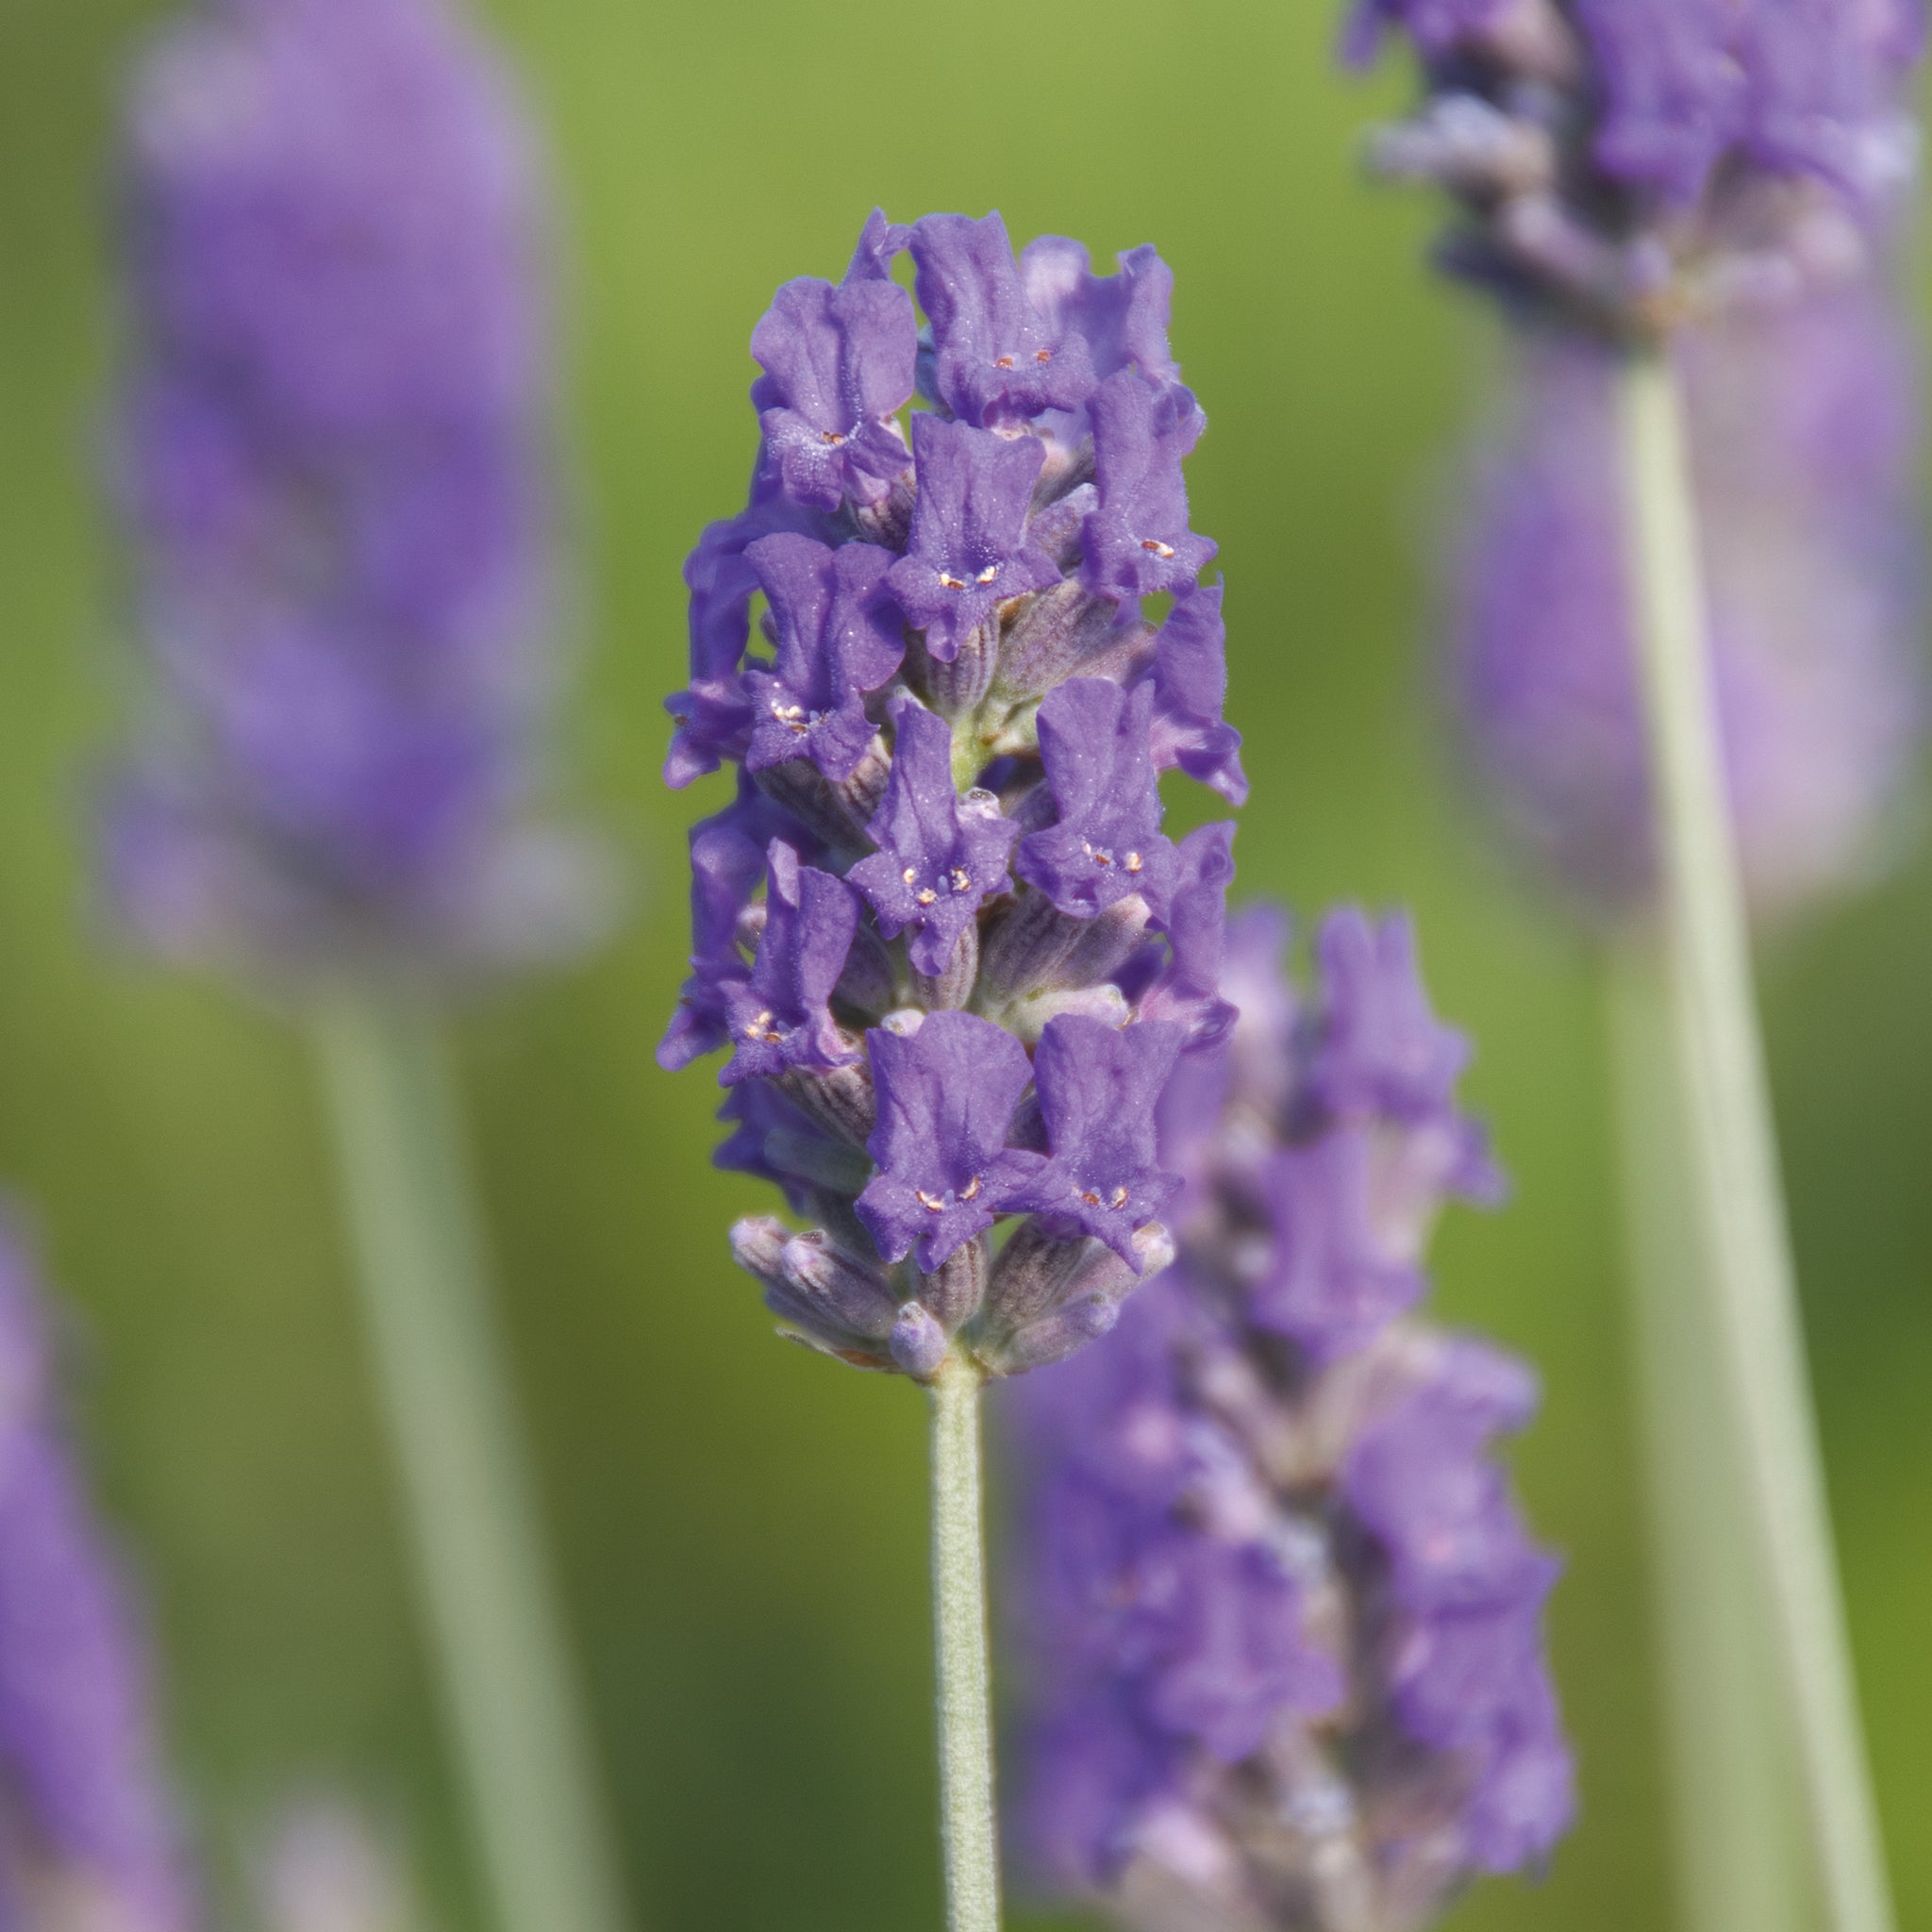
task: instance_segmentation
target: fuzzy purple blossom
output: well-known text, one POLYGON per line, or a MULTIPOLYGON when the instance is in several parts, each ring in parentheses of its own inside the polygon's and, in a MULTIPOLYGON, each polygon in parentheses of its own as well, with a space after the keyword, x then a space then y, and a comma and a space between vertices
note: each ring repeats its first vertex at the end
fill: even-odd
POLYGON ((99 1924, 138 1932, 187 1932, 199 1917, 177 1823, 161 1775, 145 1657, 125 1579, 82 1485, 57 1389, 50 1323, 25 1249, 11 1228, 0 1223, 0 1802, 7 1826, 0 1838, 0 1924, 28 1926, 99 1924))
POLYGON ((1025 530, 1035 485, 1044 458, 1041 442, 1032 437, 1009 438, 925 413, 912 426, 920 484, 906 554, 891 566, 890 585, 909 624, 923 632, 929 654, 942 662, 956 658, 962 642, 1004 603, 1058 581, 1059 573, 1049 557, 1026 541, 1025 530))
POLYGON ((1493 1444, 1534 1414, 1534 1377, 1502 1352, 1415 1320, 1423 1242, 1444 1200, 1491 1191, 1488 1168, 1442 1166, 1441 1149, 1480 1144, 1453 1091, 1466 1050, 1429 1013, 1406 924, 1336 914, 1321 929, 1316 990, 1306 996, 1281 974, 1282 921, 1260 912, 1233 929, 1227 985, 1242 1014, 1224 1044, 1186 1060, 1162 1103, 1162 1154, 1184 1176, 1176 1265, 1126 1310, 1116 1337, 1013 1405, 1025 1581, 1017 1638, 1029 1667, 1028 1770, 1019 1819, 1041 1879, 1146 1932, 1336 1932, 1427 1924, 1473 1875, 1539 1868, 1571 1822, 1574 1776, 1544 1652, 1543 1607, 1559 1565, 1529 1538, 1493 1444), (1380 1075, 1339 1081, 1341 1063, 1380 1075))
POLYGON ((732 1248, 791 1336, 843 1361, 927 1379, 958 1356, 984 1375, 1010 1375, 1057 1361, 1114 1326, 1124 1297, 1172 1255, 1162 1214, 1179 1187, 1155 1148, 1154 1117, 1178 1062, 1224 1035, 1233 1011, 1219 991, 1232 827, 1202 827, 1178 851, 1163 833, 1158 773, 1178 768, 1239 798, 1239 736, 1222 716, 1226 680, 1220 588, 1197 583, 1214 545, 1190 532, 1181 464, 1205 425, 1167 343, 1173 277, 1150 248, 1101 276, 1076 243, 1044 237, 1016 262, 999 218, 929 217, 908 230, 874 214, 841 284, 790 283, 754 336, 763 447, 744 511, 706 530, 690 561, 691 683, 669 704, 677 724, 665 775, 675 785, 735 765, 739 795, 692 834, 692 969, 659 1057, 670 1067, 727 1044, 724 1166, 776 1184, 804 1229, 760 1216, 738 1224, 732 1248), (891 274, 908 251, 926 329, 891 274), (756 654, 751 610, 762 591, 770 658, 756 654), (898 414, 915 382, 927 408, 898 414))
POLYGON ((110 901, 142 941, 169 957, 239 964, 287 977, 351 971, 457 970, 570 950, 584 937, 596 894, 589 850, 546 817, 537 744, 550 687, 544 225, 529 134, 504 74, 442 0, 215 0, 158 39, 137 71, 122 168, 129 361, 114 438, 120 496, 139 550, 138 615, 149 658, 150 704, 107 798, 104 860, 110 901))
MULTIPOLYGON (((1747 892, 1757 915, 1774 920, 1861 879, 1884 861, 1900 824, 1925 709, 1916 642, 1924 610, 1912 439, 1916 415, 1909 337, 1886 298, 1867 285, 1683 335, 1678 345, 1725 767, 1747 892)), ((1509 845, 1591 921, 1615 921, 1643 910, 1653 879, 1647 771, 1630 604, 1622 566, 1614 361, 1596 344, 1532 335, 1518 344, 1511 394, 1476 457, 1455 582, 1453 691, 1480 789, 1509 845)))
POLYGON ((1128 692, 1105 678, 1080 677, 1058 688, 1039 708, 1038 734, 1041 755, 1057 815, 1053 826, 1026 836, 1020 847, 1016 870, 1064 913, 1098 913, 1134 893, 1163 904, 1174 874, 1174 847, 1160 831, 1161 808, 1149 742, 1154 687, 1146 681, 1128 692))
POLYGON ((904 656, 904 625, 885 587, 893 556, 874 545, 851 543, 836 550, 801 534, 774 533, 749 545, 745 558, 766 595, 777 639, 774 671, 745 674, 754 714, 744 761, 753 774, 805 756, 828 778, 846 779, 860 763, 875 734, 863 699, 895 674, 904 656))
POLYGON ((787 494, 803 504, 833 511, 849 496, 856 502, 875 503, 911 461, 896 416, 914 391, 915 348, 909 328, 910 298, 891 282, 849 275, 842 287, 806 277, 786 285, 753 335, 752 351, 766 373, 752 390, 764 432, 766 460, 777 470, 787 494))
POLYGON ((867 895, 887 941, 913 930, 908 951, 913 967, 929 976, 941 974, 969 933, 976 946, 979 911, 987 901, 1011 890, 1007 862, 1021 827, 1002 813, 995 794, 976 788, 961 798, 952 774, 953 734, 941 721, 908 696, 893 706, 894 758, 880 813, 868 830, 878 850, 854 866, 847 877, 867 895))
POLYGON ((1915 166, 1916 134, 1907 108, 1910 73, 1924 40, 1921 0, 1357 0, 1343 36, 1347 56, 1365 63, 1389 33, 1406 33, 1421 58, 1424 99, 1409 120, 1379 135, 1373 155, 1381 171, 1442 186, 1461 209, 1443 258, 1457 273, 1496 289, 1511 305, 1562 314, 1620 337, 1646 337, 1690 318, 1786 303, 1807 291, 1857 279, 1882 250, 1883 216, 1915 166))

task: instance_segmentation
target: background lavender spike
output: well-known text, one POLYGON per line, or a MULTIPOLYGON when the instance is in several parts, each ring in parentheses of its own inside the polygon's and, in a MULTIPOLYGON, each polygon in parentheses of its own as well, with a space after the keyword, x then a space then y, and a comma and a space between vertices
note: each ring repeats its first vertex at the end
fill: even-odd
POLYGON ((1470 1876, 1540 1867, 1571 1823, 1574 1776, 1543 1652, 1542 1605, 1559 1566, 1529 1540, 1492 1445, 1534 1412, 1535 1379, 1512 1357, 1386 1307, 1363 1322, 1344 1283, 1362 1269, 1410 1270, 1444 1201, 1492 1196, 1496 1181, 1453 1091, 1467 1047, 1430 1014, 1405 924, 1335 914, 1322 930, 1322 981, 1305 997, 1282 974, 1280 918, 1263 909, 1236 923, 1225 988, 1242 1011, 1229 1039, 1186 1061, 1162 1108, 1163 1152, 1185 1176, 1177 1265, 1127 1307, 1118 1336, 1043 1386, 1010 1394, 1025 1586, 1013 1623, 1029 1686, 1020 1821, 1041 1878, 1151 1932, 1186 1924, 1206 1932, 1409 1932, 1431 1922, 1470 1876), (1288 1339, 1265 1312, 1265 1283, 1307 1215, 1348 1228, 1352 1253, 1329 1246, 1319 1264, 1341 1291, 1310 1297, 1310 1325, 1288 1339), (1311 1156, 1349 1136, 1367 1136, 1367 1160, 1320 1169, 1329 1199, 1281 1195, 1274 1165, 1290 1149, 1311 1156))
POLYGON ((538 738, 556 668, 545 414, 548 394, 543 213, 531 139, 503 74, 440 0, 214 0, 159 38, 140 69, 130 104, 121 188, 131 358, 114 440, 121 501, 138 542, 144 710, 108 791, 102 854, 113 908, 141 941, 169 958, 242 966, 300 981, 344 971, 447 972, 569 952, 587 936, 601 896, 591 849, 545 810, 538 738))
POLYGON ((142 1636, 119 1557, 96 1520, 69 1439, 50 1320, 25 1244, 8 1219, 0 1219, 0 1790, 5 1795, 6 1825, 0 1833, 0 1922, 10 1925, 111 1924, 127 1932, 189 1932, 200 1918, 178 1820, 163 1779, 142 1636))
POLYGON ((1888 637, 1903 490, 1886 419, 1912 413, 1878 305, 1918 142, 1905 95, 1925 36, 1919 0, 1840 7, 1767 0, 1632 6, 1610 0, 1507 0, 1480 8, 1369 0, 1356 9, 1353 51, 1367 57, 1384 23, 1407 25, 1423 58, 1424 106, 1375 144, 1386 171, 1436 181, 1463 209, 1444 259, 1560 342, 1530 345, 1539 379, 1570 398, 1524 439, 1524 471, 1550 464, 1556 436, 1576 434, 1581 468, 1551 467, 1547 519, 1508 488, 1493 493, 1498 531, 1514 525, 1494 587, 1549 565, 1561 616, 1539 625, 1526 679, 1491 678, 1479 700, 1506 719, 1518 695, 1561 689, 1572 785, 1532 757, 1501 773, 1501 790, 1527 775, 1557 809, 1517 813, 1532 831, 1575 839, 1594 877, 1652 915, 1608 960, 1625 1128, 1639 1350, 1658 1541, 1681 1890, 1699 1926, 1727 1927, 1760 1895, 1796 1923, 1807 1848, 1833 1932, 1889 1932, 1894 1919, 1835 1551, 1750 955, 1747 893, 1790 902, 1860 863, 1894 780, 1918 699, 1888 637), (1680 1213, 1642 1142, 1659 1041, 1669 1128, 1690 1183, 1680 1213), (1788 1767, 1760 1713, 1770 1704, 1802 1781, 1809 1847, 1788 1832, 1778 1799, 1788 1767), (1677 1282, 1695 1283, 1706 1307, 1680 1323, 1668 1304, 1677 1282), (1753 1564, 1724 1563, 1724 1535, 1746 1523, 1753 1564), (1796 691, 1805 721, 1788 748, 1773 722, 1796 691), (1831 374, 1837 355, 1870 361, 1848 384, 1831 374), (1750 1659, 1760 1641, 1774 1662, 1756 1687, 1750 1659), (1852 451, 1852 487, 1832 474, 1852 451))
POLYGON ((453 1747, 495 1911, 507 1932, 616 1932, 620 1886, 490 1298, 482 1232, 437 1032, 440 995, 466 976, 572 952, 596 928, 601 892, 590 846, 546 815, 538 742, 554 675, 544 203, 533 141, 507 74, 450 0, 209 0, 160 34, 135 67, 125 113, 121 225, 129 344, 115 444, 122 505, 135 541, 145 706, 108 792, 102 846, 108 897, 132 936, 167 959, 227 969, 302 1007, 324 1079, 353 1261, 453 1747))
MULTIPOLYGON (((1923 609, 1924 572, 1916 560, 1915 382, 1905 327, 1875 287, 1861 285, 1686 333, 1679 347, 1705 543, 1712 645, 1733 813, 1751 906, 1762 917, 1785 916, 1865 877, 1890 854, 1924 724, 1924 691, 1915 643, 1923 609)), ((1654 888, 1647 774, 1633 630, 1619 539, 1614 358, 1598 345, 1531 330, 1513 345, 1503 423, 1481 445, 1457 575, 1453 685, 1474 774, 1507 840, 1587 918, 1613 921, 1641 910, 1654 888)))

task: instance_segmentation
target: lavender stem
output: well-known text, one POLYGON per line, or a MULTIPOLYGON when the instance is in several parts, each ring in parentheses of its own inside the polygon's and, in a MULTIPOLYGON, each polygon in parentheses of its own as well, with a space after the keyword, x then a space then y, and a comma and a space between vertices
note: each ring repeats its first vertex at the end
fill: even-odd
POLYGON ((1675 378, 1661 352, 1632 353, 1619 383, 1628 541, 1658 837, 1665 988, 1690 1183, 1739 1459, 1748 1474, 1759 1581, 1776 1624, 1783 1694, 1800 1754, 1810 1825, 1832 1932, 1890 1932, 1893 1922, 1874 1801, 1863 1744, 1809 1386, 1754 993, 1740 885, 1724 792, 1708 658, 1697 536, 1675 378))
POLYGON ((448 1719, 454 1731, 475 1836, 502 1932, 619 1932, 624 1924, 614 1861, 606 1839, 588 1725, 575 1690, 559 1608, 552 1592, 505 1364, 491 1320, 482 1241, 448 1077, 432 1020, 404 1005, 345 999, 319 1012, 314 1030, 378 1385, 399 1474, 448 1719))
POLYGON ((1708 1306, 1696 1286, 1707 1274, 1689 1195, 1683 1131, 1674 1104, 1672 1041, 1661 959, 1649 935, 1633 935, 1606 953, 1606 991, 1618 1124, 1641 1456, 1645 1465, 1662 1722, 1669 1766, 1678 1921, 1687 1932, 1800 1932, 1812 1922, 1805 1902, 1807 1867, 1797 1840, 1797 1786, 1791 1735, 1778 1701, 1775 1631, 1753 1577, 1748 1486, 1733 1436, 1709 1396, 1724 1373, 1708 1306))
POLYGON ((949 1932, 997 1932, 1000 1918, 997 1831, 994 1800, 983 1521, 979 1398, 983 1376, 974 1364, 956 1352, 929 1384, 932 1422, 932 1558, 941 1822, 949 1932))

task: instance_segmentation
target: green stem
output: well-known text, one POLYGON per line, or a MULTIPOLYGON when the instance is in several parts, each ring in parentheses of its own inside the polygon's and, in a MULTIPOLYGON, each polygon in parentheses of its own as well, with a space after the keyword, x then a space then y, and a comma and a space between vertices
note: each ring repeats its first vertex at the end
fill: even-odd
POLYGON ((1802 1763, 1808 1820, 1833 1932, 1890 1932, 1893 1923, 1875 1807, 1863 1744, 1816 1432, 1752 980, 1742 893, 1725 798, 1707 641, 1697 529, 1674 375, 1660 353, 1630 356, 1620 386, 1631 575, 1648 729, 1661 883, 1660 924, 1672 1036, 1690 1155, 1690 1174, 1738 1456, 1749 1477, 1758 1580, 1776 1620, 1781 1684, 1802 1763))
POLYGON ((1674 1100, 1670 1023, 1660 960, 1646 938, 1624 943, 1606 959, 1606 983, 1621 1153, 1641 1445, 1648 1481, 1653 1585, 1662 1694, 1659 1711, 1668 1750, 1679 1924, 1684 1932, 1797 1932, 1813 1922, 1806 1907, 1803 1846, 1791 1837, 1797 1815, 1791 1739, 1776 1696, 1775 1643, 1766 1603, 1752 1577, 1746 1476, 1711 1390, 1723 1384, 1722 1356, 1699 1282, 1707 1271, 1686 1184, 1684 1139, 1674 1100))
POLYGON ((954 1356, 930 1385, 932 1423, 932 1556, 941 1821, 949 1932, 997 1932, 1000 1912, 984 1547, 979 1401, 982 1379, 975 1366, 954 1356))
POLYGON ((575 1690, 490 1302, 478 1217, 463 1158, 458 1116, 433 1019, 403 1005, 343 1000, 318 1012, 314 1029, 379 1392, 391 1440, 443 1696, 497 1921, 504 1932, 618 1932, 624 1922, 585 1722, 575 1690))

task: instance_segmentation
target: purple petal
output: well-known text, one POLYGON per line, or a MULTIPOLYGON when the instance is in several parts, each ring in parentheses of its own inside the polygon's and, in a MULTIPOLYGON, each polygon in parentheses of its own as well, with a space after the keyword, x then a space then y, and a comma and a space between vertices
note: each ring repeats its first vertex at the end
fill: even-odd
POLYGON ((858 1210, 886 1259, 896 1261, 917 1247, 919 1267, 931 1273, 966 1241, 982 1231, 1024 1191, 1041 1158, 1004 1145, 1017 1106, 1032 1076, 1026 1054, 1017 1040, 990 1022, 963 1012, 942 1011, 929 1015, 910 1037, 877 1028, 867 1035, 878 1101, 878 1124, 868 1144, 878 1170, 858 1201, 858 1210))
POLYGON ((1006 866, 1019 825, 1003 816, 993 794, 975 791, 961 801, 952 774, 953 732, 943 722, 908 697, 893 705, 893 761, 883 804, 869 831, 880 851, 856 864, 846 876, 873 905, 887 939, 914 927, 911 957, 919 972, 940 974, 986 899, 1011 888, 1006 866))
POLYGON ((1025 541, 1024 527, 1033 488, 1043 459, 1043 446, 1033 438, 1012 439, 924 413, 913 419, 918 488, 907 555, 892 567, 887 582, 914 627, 924 631, 927 650, 941 662, 954 660, 962 641, 1005 601, 1059 581, 1059 572, 1049 557, 1025 541))
POLYGON ((1044 409, 1072 409, 1086 400, 1094 384, 1087 346, 1077 335, 1054 332, 1037 314, 1025 294, 1002 219, 996 212, 977 221, 959 215, 929 215, 913 225, 909 245, 916 266, 915 290, 933 329, 937 396, 960 421, 976 425, 1017 423, 1044 409))
POLYGON ((1047 780, 1059 815, 1058 824, 1022 840, 1015 871, 1072 917, 1091 917, 1136 891, 1163 904, 1174 875, 1174 847, 1160 832, 1161 809, 1150 749, 1153 689, 1145 683, 1129 693, 1105 678, 1070 679, 1048 694, 1038 713, 1039 742, 1047 780))

